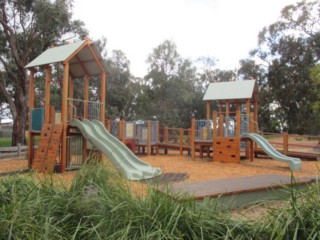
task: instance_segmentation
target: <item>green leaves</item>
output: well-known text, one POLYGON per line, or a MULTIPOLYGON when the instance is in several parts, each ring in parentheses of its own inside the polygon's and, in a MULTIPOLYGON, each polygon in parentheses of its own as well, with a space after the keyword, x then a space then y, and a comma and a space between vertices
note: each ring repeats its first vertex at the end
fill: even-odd
POLYGON ((263 29, 259 35, 259 44, 258 48, 251 52, 256 59, 258 57, 260 65, 249 65, 248 62, 242 62, 242 66, 241 71, 258 77, 261 88, 260 101, 260 123, 267 129, 273 131, 287 131, 302 134, 318 134, 320 130, 316 126, 319 121, 319 115, 315 115, 313 107, 318 100, 314 90, 314 83, 309 75, 309 69, 313 67, 320 59, 319 50, 319 40, 320 20, 318 11, 319 5, 319 1, 307 2, 303 1, 283 8, 281 17, 278 21, 263 29))

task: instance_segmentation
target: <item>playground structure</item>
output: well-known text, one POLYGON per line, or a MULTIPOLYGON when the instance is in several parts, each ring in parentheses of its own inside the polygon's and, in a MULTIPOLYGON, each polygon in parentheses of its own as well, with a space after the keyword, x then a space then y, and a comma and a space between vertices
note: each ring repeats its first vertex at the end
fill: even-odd
POLYGON ((126 122, 122 120, 118 122, 107 121, 108 129, 135 153, 140 153, 140 147, 146 148, 148 156, 152 153, 158 153, 163 148, 167 154, 168 149, 178 149, 182 155, 185 150, 191 155, 192 160, 195 160, 195 154, 199 151, 201 158, 206 151, 208 157, 212 154, 214 162, 236 163, 240 163, 240 155, 241 151, 245 152, 245 156, 253 161, 258 144, 265 153, 272 158, 289 164, 291 170, 297 170, 301 168, 301 160, 296 158, 286 156, 278 151, 261 136, 257 134, 258 130, 257 118, 258 116, 258 89, 255 81, 249 81, 227 82, 214 83, 210 84, 204 98, 206 102, 207 116, 207 120, 198 120, 192 119, 191 129, 178 129, 168 128, 160 129, 157 122, 151 127, 151 121, 145 121, 143 125, 132 122, 126 122), (211 102, 217 101, 219 111, 213 111, 211 114, 211 102), (169 141, 169 130, 176 132, 171 135, 171 141, 169 141), (143 134, 140 133, 143 129, 143 134), (210 118, 212 113, 212 120, 210 118))
POLYGON ((191 149, 192 155, 192 159, 194 159, 195 150, 195 146, 198 145, 202 148, 204 146, 210 148, 210 144, 213 142, 212 148, 213 150, 213 161, 233 163, 240 163, 240 152, 241 148, 245 149, 246 155, 252 162, 254 158, 254 149, 256 144, 260 145, 264 152, 272 158, 289 164, 291 170, 297 170, 301 168, 301 160, 297 158, 288 157, 282 154, 272 147, 263 137, 258 134, 258 88, 255 80, 248 80, 244 81, 226 82, 210 83, 203 99, 206 103, 206 113, 207 121, 206 125, 200 128, 197 124, 195 127, 195 120, 192 124, 192 129, 196 130, 191 132, 197 135, 191 139, 195 139, 192 143, 191 149), (212 116, 212 121, 210 120, 211 112, 211 102, 217 102, 218 107, 218 111, 213 111, 212 116), (211 129, 213 137, 210 137, 211 129), (198 135, 200 129, 200 139, 198 135))
POLYGON ((277 151, 257 133, 258 129, 258 88, 256 82, 252 80, 232 82, 211 83, 206 92, 204 98, 206 102, 206 120, 191 120, 191 129, 160 128, 158 121, 105 121, 105 104, 106 66, 95 44, 85 40, 47 50, 26 66, 30 71, 30 97, 29 101, 30 119, 28 163, 32 169, 42 172, 64 171, 87 161, 88 157, 89 141, 95 150, 96 148, 106 155, 124 174, 129 179, 141 179, 148 178, 161 174, 160 170, 151 167, 135 157, 131 152, 135 153, 158 154, 162 148, 166 154, 171 149, 178 149, 182 155, 185 150, 194 161, 195 155, 199 151, 201 158, 206 151, 208 157, 212 151, 213 162, 240 163, 240 152, 243 151, 252 162, 258 143, 266 154, 280 161, 287 162, 293 171, 301 168, 300 159, 292 158, 286 156, 277 151), (52 68, 58 69, 59 67, 63 68, 61 96, 61 112, 57 112, 50 97, 52 74, 52 68), (38 67, 45 67, 45 93, 44 108, 35 107, 35 75, 38 67), (91 81, 97 81, 100 86, 99 100, 91 100, 89 94, 89 86, 91 81), (74 99, 75 80, 82 80, 83 90, 82 99, 74 99), (36 136, 40 136, 38 148, 35 152, 35 140, 36 136), (212 111, 212 102, 216 102, 218 111, 212 111), (100 120, 101 125, 94 121, 87 120, 100 120), (111 134, 105 130, 104 123, 111 134), (132 150, 128 152, 124 146, 132 150), (52 64, 59 64, 58 67, 52 64))
POLYGON ((113 155, 114 148, 120 149, 122 143, 106 134, 103 128, 95 122, 91 122, 88 120, 100 120, 101 124, 105 122, 105 111, 106 67, 105 63, 96 45, 89 40, 85 40, 49 49, 44 52, 26 66, 30 72, 29 95, 29 117, 30 121, 29 128, 28 165, 34 170, 40 172, 51 172, 58 171, 63 172, 75 165, 83 164, 88 158, 88 142, 108 156, 119 169, 129 179, 135 180, 148 178, 156 176, 162 172, 158 169, 155 169, 139 160, 129 161, 132 156, 122 148, 117 154, 113 155), (51 92, 52 72, 53 68, 56 70, 63 68, 63 74, 61 82, 61 113, 56 112, 55 106, 52 106, 51 92), (38 67, 45 67, 45 91, 44 108, 35 108, 35 78, 38 67), (99 100, 90 100, 89 91, 90 81, 97 81, 100 86, 100 92, 96 91, 99 96, 99 100), (75 86, 76 79, 82 81, 83 91, 82 95, 83 99, 74 99, 75 88, 79 88, 79 84, 75 86), (40 137, 37 150, 34 149, 36 135, 40 137), (127 161, 124 165, 122 161, 127 161), (100 135, 101 131, 105 134, 100 135), (110 144, 109 148, 106 144, 110 144))
POLYGON ((225 82, 211 83, 208 87, 203 99, 206 103, 206 116, 207 122, 205 126, 201 127, 197 121, 193 122, 192 128, 195 129, 194 133, 196 134, 192 147, 192 159, 194 159, 194 153, 193 149, 198 145, 201 146, 213 147, 213 161, 224 162, 240 163, 240 146, 243 141, 247 142, 246 144, 242 144, 242 149, 246 148, 246 154, 252 162, 254 153, 253 144, 248 138, 241 138, 242 134, 246 133, 257 132, 258 102, 258 90, 256 82, 253 80, 246 80, 248 81, 225 82), (218 111, 213 111, 211 114, 211 106, 213 102, 216 102, 218 106, 218 111), (212 131, 212 136, 210 136, 208 130, 212 131), (207 139, 203 140, 205 136, 207 139))
POLYGON ((70 126, 70 122, 73 117, 87 119, 95 118, 104 121, 105 117, 105 109, 104 105, 105 99, 106 69, 105 65, 96 46, 88 40, 85 40, 62 46, 49 49, 44 52, 26 66, 30 70, 29 99, 29 117, 30 121, 29 134, 29 146, 28 159, 29 167, 37 171, 44 172, 53 172, 55 169, 63 173, 72 163, 71 159, 76 158, 78 162, 82 162, 86 157, 87 142, 74 132, 70 126), (61 112, 57 113, 52 105, 51 95, 51 87, 53 63, 63 68, 61 96, 61 112), (38 67, 45 67, 45 91, 44 108, 35 108, 35 74, 38 67), (89 83, 93 78, 93 76, 100 78, 100 101, 96 102, 89 101, 89 83), (73 99, 75 79, 80 79, 84 82, 83 99, 73 99), (40 136, 40 138, 37 151, 34 148, 35 136, 40 136))

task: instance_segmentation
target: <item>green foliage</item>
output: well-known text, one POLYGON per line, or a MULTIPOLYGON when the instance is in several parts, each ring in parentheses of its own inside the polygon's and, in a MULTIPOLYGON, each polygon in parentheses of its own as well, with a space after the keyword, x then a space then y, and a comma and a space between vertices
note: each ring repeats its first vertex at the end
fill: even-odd
POLYGON ((317 182, 315 185, 311 186, 305 191, 301 191, 296 187, 288 187, 287 190, 291 195, 291 196, 287 204, 283 207, 269 209, 269 214, 259 223, 261 228, 257 228, 257 234, 260 235, 260 231, 264 231, 268 239, 318 239, 320 231, 320 215, 318 210, 320 206, 319 191, 319 185, 317 182))
POLYGON ((151 115, 157 117, 161 124, 165 126, 186 127, 190 127, 190 118, 192 114, 196 109, 194 109, 195 102, 198 100, 195 85, 196 73, 196 69, 190 61, 181 58, 177 50, 175 43, 167 40, 154 49, 152 53, 148 57, 147 62, 149 66, 149 72, 145 78, 148 88, 149 104, 153 107, 151 115))
POLYGON ((131 193, 130 189, 119 175, 100 165, 88 165, 79 172, 70 187, 48 176, 41 181, 33 179, 33 175, 27 176, 14 176, 0 179, 0 239, 7 239, 315 239, 319 238, 320 224, 319 204, 320 204, 318 183, 309 187, 308 191, 301 192, 295 186, 286 188, 291 195, 287 203, 278 208, 270 208, 267 215, 255 221, 240 220, 231 218, 229 212, 220 210, 214 200, 207 199, 202 202, 197 202, 192 200, 178 201, 173 198, 151 188, 145 197, 135 196, 131 193))
POLYGON ((235 238, 240 234, 245 234, 246 227, 241 227, 242 224, 237 223, 222 215, 213 202, 209 201, 204 204, 197 204, 193 201, 179 202, 154 190, 150 190, 149 194, 144 198, 133 196, 120 177, 101 166, 88 166, 79 173, 70 187, 55 183, 49 178, 37 183, 29 177, 20 177, 16 176, 2 179, 0 183, 0 238, 27 239, 142 239, 195 239, 222 238, 226 237, 235 238))
POLYGON ((53 1, 47 0, 37 1, 39 0, 17 1, 5 0, 0 2, 0 14, 1 18, 0 25, 0 59, 2 72, 0 76, 0 95, 4 97, 0 101, 8 103, 14 123, 14 129, 12 137, 12 144, 25 143, 25 139, 24 134, 28 116, 26 103, 28 98, 28 80, 25 67, 28 63, 49 47, 53 45, 61 45, 63 37, 70 36, 78 38, 82 38, 87 35, 87 31, 83 27, 83 23, 72 19, 71 5, 72 1, 58 0, 53 1))
POLYGON ((260 101, 261 109, 260 119, 264 128, 272 130, 277 129, 302 134, 316 134, 318 130, 315 127, 319 121, 319 115, 314 113, 313 108, 318 100, 314 90, 315 84, 310 78, 309 71, 319 60, 319 35, 320 23, 318 15, 319 1, 307 2, 303 1, 293 5, 289 5, 282 10, 282 14, 280 20, 263 29, 259 35, 259 44, 258 48, 251 52, 251 56, 258 57, 261 64, 253 64, 249 61, 243 61, 240 73, 259 78, 261 93, 260 101))
POLYGON ((114 50, 111 57, 107 59, 108 72, 107 74, 108 78, 107 91, 107 112, 109 113, 108 118, 115 118, 119 117, 129 119, 132 117, 132 106, 134 95, 133 90, 131 86, 130 76, 130 62, 122 51, 118 50, 114 50))
POLYGON ((316 100, 313 106, 313 108, 314 112, 319 113, 320 113, 320 65, 316 65, 310 69, 310 78, 313 80, 314 84, 314 88, 312 89, 317 97, 317 102, 316 100))

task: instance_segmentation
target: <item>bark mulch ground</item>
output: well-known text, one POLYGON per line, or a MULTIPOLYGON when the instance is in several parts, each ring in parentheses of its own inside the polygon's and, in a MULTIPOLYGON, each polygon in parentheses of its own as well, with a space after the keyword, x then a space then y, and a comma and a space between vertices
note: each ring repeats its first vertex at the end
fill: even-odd
MULTIPOLYGON (((241 164, 229 163, 225 163, 213 162, 211 158, 197 158, 193 162, 187 154, 181 156, 176 152, 171 151, 169 155, 154 155, 148 156, 140 155, 139 157, 144 161, 152 165, 161 169, 163 174, 154 180, 139 182, 133 182, 129 183, 135 188, 139 185, 146 185, 143 183, 154 183, 185 182, 189 182, 202 181, 216 179, 230 178, 268 174, 278 174, 290 176, 291 174, 288 164, 277 161, 267 158, 256 158, 252 163, 248 160, 241 160, 241 164)), ((6 160, 1 159, 0 162, 0 177, 16 173, 22 173, 27 172, 28 167, 27 160, 14 160, 16 159, 6 160)), ((294 177, 313 177, 319 174, 317 161, 302 161, 302 170, 294 172, 294 177)), ((68 182, 70 183, 78 171, 73 171, 60 174, 54 174, 57 179, 68 182)), ((39 176, 43 176, 40 173, 39 176)))

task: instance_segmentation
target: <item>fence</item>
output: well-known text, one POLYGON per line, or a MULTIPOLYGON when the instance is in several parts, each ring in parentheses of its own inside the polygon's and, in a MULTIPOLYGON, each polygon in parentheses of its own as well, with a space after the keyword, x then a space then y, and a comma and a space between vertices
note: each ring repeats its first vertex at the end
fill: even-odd
POLYGON ((190 150, 191 144, 191 129, 175 128, 170 128, 166 127, 164 128, 160 128, 159 131, 159 140, 158 145, 159 147, 164 149, 167 155, 168 149, 175 149, 180 151, 180 155, 183 155, 183 151, 187 150, 188 151, 190 150))
POLYGON ((273 147, 282 152, 286 155, 292 155, 297 157, 306 158, 310 158, 320 160, 320 136, 301 135, 284 133, 278 133, 260 132, 260 134, 264 136, 273 147))
POLYGON ((0 150, 0 159, 9 158, 26 158, 27 156, 27 152, 28 148, 27 146, 23 146, 20 144, 17 145, 19 146, 11 147, 1 147, 0 150))

